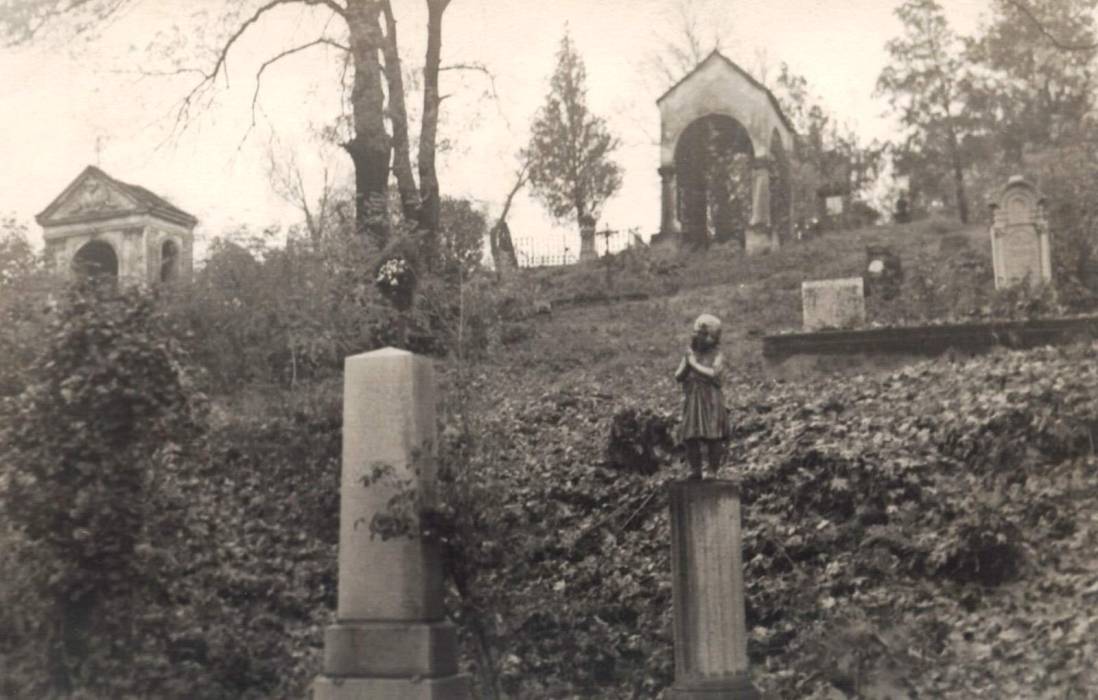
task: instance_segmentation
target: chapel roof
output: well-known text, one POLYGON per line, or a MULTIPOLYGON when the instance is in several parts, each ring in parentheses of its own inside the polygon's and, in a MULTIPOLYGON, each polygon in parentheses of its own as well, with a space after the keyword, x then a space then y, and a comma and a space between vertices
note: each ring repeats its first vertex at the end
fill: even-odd
POLYGON ((680 87, 688 81, 705 66, 715 60, 723 61, 751 85, 764 93, 782 122, 792 135, 797 133, 793 124, 785 114, 773 93, 762 83, 733 61, 725 56, 719 50, 715 49, 684 76, 667 90, 656 100, 657 104, 661 103, 680 87))
POLYGON ((137 202, 137 212, 151 215, 189 227, 195 226, 198 221, 196 217, 176 206, 164 198, 143 187, 118 180, 96 166, 89 165, 40 213, 35 217, 40 225, 46 225, 49 217, 71 193, 80 182, 90 175, 105 180, 137 202))

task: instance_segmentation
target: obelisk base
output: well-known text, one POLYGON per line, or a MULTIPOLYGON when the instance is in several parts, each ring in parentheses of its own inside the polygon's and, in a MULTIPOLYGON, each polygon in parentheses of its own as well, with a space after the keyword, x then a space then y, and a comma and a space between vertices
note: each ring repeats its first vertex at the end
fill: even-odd
POLYGON ((761 700, 762 696, 749 679, 746 674, 737 674, 727 678, 717 679, 708 679, 703 681, 676 683, 667 693, 666 700, 761 700))
POLYGON ((375 698, 402 700, 468 700, 472 697, 470 677, 458 673, 458 648, 455 627, 445 622, 419 623, 356 621, 339 623, 326 629, 323 674, 315 679, 313 687, 313 700, 371 700, 375 698))
POLYGON ((472 696, 470 680, 467 675, 457 675, 444 678, 410 679, 372 678, 346 678, 323 676, 316 678, 313 685, 313 700, 469 700, 472 696))

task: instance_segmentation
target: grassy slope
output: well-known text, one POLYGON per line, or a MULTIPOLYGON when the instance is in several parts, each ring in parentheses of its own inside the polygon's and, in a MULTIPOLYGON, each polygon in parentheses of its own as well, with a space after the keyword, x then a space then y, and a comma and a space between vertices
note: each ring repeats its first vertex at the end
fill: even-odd
MULTIPOLYGON (((520 393, 600 386, 607 392, 640 400, 657 396, 672 403, 679 389, 670 376, 688 342, 691 323, 700 312, 715 313, 724 323, 722 350, 734 374, 752 384, 765 376, 761 354, 761 338, 764 334, 799 328, 801 321, 800 285, 803 280, 858 276, 864 271, 866 245, 890 245, 902 258, 911 285, 919 267, 944 267, 937 250, 944 235, 962 236, 969 240, 972 254, 991 264, 986 229, 979 225, 960 229, 951 225, 923 223, 830 234, 771 254, 751 258, 720 248, 686 257, 675 279, 681 291, 671 296, 654 296, 647 300, 566 308, 536 322, 533 337, 503 354, 494 370, 508 375, 507 390, 520 393)), ((572 290, 568 276, 550 272, 548 296, 565 296, 572 290)), ((877 300, 869 299, 870 322, 895 312, 877 307, 877 300)))
MULTIPOLYGON (((716 313, 726 322, 723 349, 735 373, 725 395, 743 429, 733 450, 734 469, 746 475, 745 547, 760 557, 747 565, 754 668, 760 686, 783 697, 1088 697, 1098 656, 1088 639, 1098 628, 1094 615, 1072 616, 1098 589, 1095 459, 1081 439, 1098 415, 1088 397, 1098 390, 1093 371, 1073 377, 1073 367, 1094 365, 1094 351, 1011 353, 957 365, 929 362, 890 375, 789 384, 772 381, 761 372, 760 335, 798 326, 801 280, 858 275, 865 263, 865 244, 886 243, 899 251, 910 278, 937 273, 949 277, 953 257, 937 253, 943 233, 970 238, 978 282, 989 284, 985 230, 978 226, 956 231, 918 225, 836 234, 753 259, 718 251, 688 260, 679 274, 680 292, 643 301, 566 309, 535 321, 534 335, 487 363, 480 396, 491 409, 489 425, 513 434, 513 456, 565 493, 599 470, 611 414, 625 405, 675 415, 680 393, 670 374, 688 338, 689 323, 701 311, 716 313), (994 537, 1017 526, 1026 561, 1013 581, 990 587, 970 580, 982 527, 994 537), (873 524, 835 504, 871 498, 888 511, 887 522, 873 524), (968 495, 987 490, 988 499, 969 523, 968 495), (1065 379, 1076 379, 1068 407, 1061 400, 1065 379), (1032 502, 1072 523, 1030 512, 1032 502), (1039 437, 1045 447, 1010 451, 1039 437), (1024 477, 1009 475, 1015 464, 1024 477)), ((637 560, 656 564, 651 586, 661 582, 659 549, 644 539, 666 537, 666 519, 657 510, 633 519, 618 540, 634 554, 604 553, 604 576, 627 576, 637 560)), ((559 528, 589 528, 593 517, 564 508, 559 528)), ((568 581, 569 596, 598 608, 600 583, 581 593, 568 581)), ((568 289, 568 273, 557 271, 541 290, 550 296, 568 289)), ((624 494, 662 487, 668 469, 624 494)), ((979 303, 984 297, 964 298, 943 286, 946 304, 979 303)), ((896 309, 877 309, 887 319, 896 309)), ((598 504, 604 515, 613 502, 598 504)))

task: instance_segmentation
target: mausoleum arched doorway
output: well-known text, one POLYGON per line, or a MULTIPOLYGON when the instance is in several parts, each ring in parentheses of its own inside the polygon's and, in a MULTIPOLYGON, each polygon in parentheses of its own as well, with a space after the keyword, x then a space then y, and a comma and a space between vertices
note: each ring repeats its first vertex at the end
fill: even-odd
POLYGON ((740 238, 748 254, 776 249, 791 229, 793 191, 788 156, 794 146, 795 130, 771 92, 761 83, 716 50, 658 99, 661 126, 659 175, 661 205, 660 238, 695 244, 711 239, 740 238), (731 177, 723 180, 705 176, 724 169, 731 177), (771 194, 771 184, 776 185, 776 197, 771 194))
POLYGON ((734 240, 742 242, 751 218, 754 151, 750 136, 744 126, 734 118, 721 114, 710 114, 695 120, 684 130, 676 145, 674 163, 677 180, 678 219, 682 228, 683 242, 694 247, 703 247, 714 241, 719 242, 734 240))
POLYGON ((74 255, 72 262, 72 269, 78 275, 92 277, 101 277, 117 279, 119 271, 119 261, 114 249, 109 243, 99 240, 92 240, 80 247, 74 255))
POLYGON ((163 283, 170 283, 177 279, 179 273, 178 269, 179 265, 179 246, 172 240, 166 240, 161 244, 160 267, 160 281, 163 283))

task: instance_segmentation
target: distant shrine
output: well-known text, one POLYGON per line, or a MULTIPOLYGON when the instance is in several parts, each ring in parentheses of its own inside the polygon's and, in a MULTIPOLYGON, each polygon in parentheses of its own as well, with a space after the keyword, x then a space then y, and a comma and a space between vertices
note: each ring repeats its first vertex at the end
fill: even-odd
POLYGON ((190 279, 193 269, 193 230, 197 223, 196 218, 145 188, 116 180, 95 166, 89 166, 35 219, 43 229, 47 260, 54 271, 67 276, 86 274, 109 276, 128 283, 152 285, 190 279))
POLYGON ((687 245, 706 245, 712 241, 737 240, 749 254, 777 248, 792 232, 793 202, 789 156, 794 146, 795 130, 774 96, 764 85, 716 50, 657 100, 661 122, 661 214, 660 239, 676 239, 687 245))

